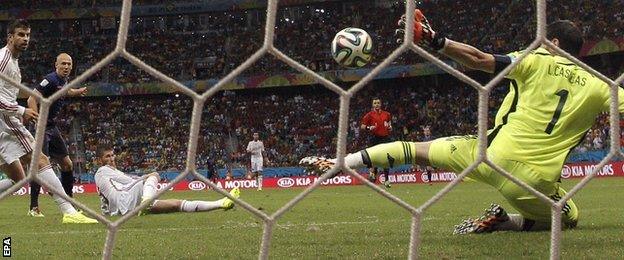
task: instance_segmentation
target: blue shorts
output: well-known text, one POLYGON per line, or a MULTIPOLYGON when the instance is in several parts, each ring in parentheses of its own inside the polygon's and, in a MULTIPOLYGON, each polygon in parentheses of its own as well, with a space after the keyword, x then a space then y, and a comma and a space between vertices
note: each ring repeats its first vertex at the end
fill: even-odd
POLYGON ((52 127, 48 127, 45 132, 43 145, 42 152, 46 155, 52 158, 57 159, 61 159, 68 155, 68 151, 66 143, 58 127, 54 126, 52 127))

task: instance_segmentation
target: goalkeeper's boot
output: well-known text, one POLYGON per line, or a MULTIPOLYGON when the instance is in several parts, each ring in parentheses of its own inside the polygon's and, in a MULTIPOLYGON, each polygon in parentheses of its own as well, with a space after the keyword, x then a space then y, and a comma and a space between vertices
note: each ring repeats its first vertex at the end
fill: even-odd
POLYGON ((312 170, 315 174, 320 175, 326 172, 332 168, 335 164, 335 160, 329 159, 322 157, 313 156, 309 156, 300 160, 299 164, 307 168, 312 170))
POLYGON ((28 216, 35 217, 45 217, 43 213, 42 213, 38 207, 32 207, 27 214, 28 216))
POLYGON ((489 233, 495 231, 497 226, 501 223, 509 221, 509 217, 505 210, 499 205, 494 203, 490 205, 490 206, 480 218, 476 219, 471 219, 471 218, 464 220, 460 225, 455 225, 453 233, 454 234, 485 233, 489 233))
POLYGON ((94 219, 87 217, 81 213, 78 212, 74 214, 64 214, 63 216, 62 223, 65 224, 95 224, 99 222, 95 219, 94 219))
MULTIPOLYGON (((233 200, 227 197, 226 197, 222 199, 222 202, 221 206, 224 210, 228 210, 234 208, 235 205, 233 200)), ((237 187, 235 187, 229 192, 231 196, 235 198, 239 198, 240 196, 240 189, 237 187)))

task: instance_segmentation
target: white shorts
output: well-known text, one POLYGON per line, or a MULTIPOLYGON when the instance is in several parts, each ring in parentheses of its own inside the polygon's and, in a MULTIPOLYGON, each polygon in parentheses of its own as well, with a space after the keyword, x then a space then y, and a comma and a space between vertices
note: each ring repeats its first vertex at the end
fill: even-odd
POLYGON ((256 172, 262 172, 263 170, 263 159, 261 158, 257 159, 251 159, 251 172, 255 173, 256 172))
POLYGON ((34 143, 34 139, 30 132, 25 128, 20 119, 12 116, 0 115, 0 165, 9 164, 17 160, 21 157, 33 151, 34 143))
POLYGON ((111 210, 110 215, 124 215, 139 205, 141 202, 143 188, 142 181, 139 184, 132 186, 129 190, 125 191, 119 191, 114 193, 113 198, 108 198, 109 206, 111 210))

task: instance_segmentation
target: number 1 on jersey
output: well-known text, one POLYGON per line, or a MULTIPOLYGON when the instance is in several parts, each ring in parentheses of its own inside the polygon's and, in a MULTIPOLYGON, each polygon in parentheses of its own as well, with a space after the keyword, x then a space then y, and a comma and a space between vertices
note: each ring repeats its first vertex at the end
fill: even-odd
POLYGON ((552 119, 545 130, 546 134, 551 134, 561 114, 564 105, 567 100, 567 99, 569 92, 568 90, 562 89, 555 93, 560 97, 560 98, 559 102, 555 111, 552 119))

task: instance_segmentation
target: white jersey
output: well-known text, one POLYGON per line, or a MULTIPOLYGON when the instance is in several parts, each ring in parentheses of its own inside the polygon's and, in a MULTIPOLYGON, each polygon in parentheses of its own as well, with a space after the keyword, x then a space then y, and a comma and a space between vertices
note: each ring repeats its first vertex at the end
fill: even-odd
MULTIPOLYGON (((0 113, 9 116, 15 116, 17 117, 23 115, 25 108, 18 105, 17 100, 19 89, 4 80, 0 80, 0 113)), ((13 57, 9 50, 6 46, 0 50, 0 73, 16 82, 21 83, 21 73, 19 68, 18 59, 13 57)))
MULTIPOLYGON (((5 81, 0 79, 0 165, 9 164, 17 160, 28 153, 32 152, 32 148, 34 143, 34 139, 30 133, 23 125, 21 121, 21 117, 26 109, 17 104, 17 97, 19 92, 18 88, 5 81)), ((21 75, 19 67, 18 60, 12 56, 8 48, 6 47, 0 49, 0 73, 5 76, 16 82, 21 83, 21 75)))
POLYGON ((264 146, 262 141, 258 140, 259 141, 253 141, 253 140, 248 143, 246 150, 246 151, 251 153, 251 160, 262 160, 262 152, 264 152, 264 146))
POLYGON ((101 200, 101 208, 103 213, 107 215, 123 215, 134 208, 140 203, 144 181, 141 177, 126 174, 113 167, 107 166, 102 166, 97 171, 95 175, 95 181, 101 200))

